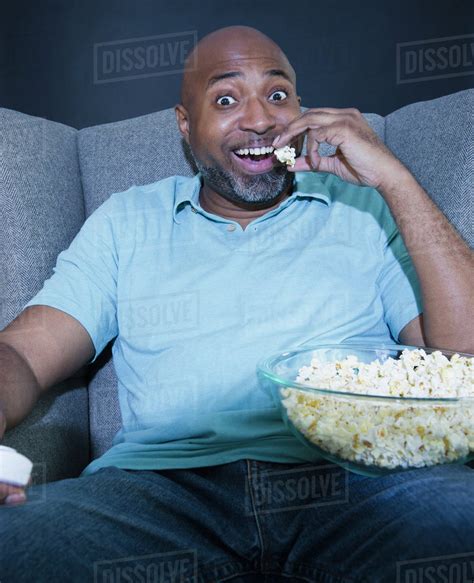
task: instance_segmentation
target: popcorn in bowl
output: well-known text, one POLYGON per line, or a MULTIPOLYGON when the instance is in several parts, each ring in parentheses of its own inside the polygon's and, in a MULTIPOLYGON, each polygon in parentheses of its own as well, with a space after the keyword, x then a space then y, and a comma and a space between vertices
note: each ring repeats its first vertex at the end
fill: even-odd
POLYGON ((276 157, 280 162, 285 164, 288 166, 292 166, 295 164, 296 156, 296 151, 294 147, 287 146, 273 150, 276 157))
POLYGON ((349 461, 361 466, 395 469, 418 468, 463 459, 474 452, 474 409, 473 358, 453 354, 450 360, 438 350, 428 354, 422 349, 410 350, 404 349, 399 359, 388 358, 382 363, 377 359, 368 363, 362 362, 352 354, 341 360, 322 362, 314 355, 309 366, 302 366, 295 381, 301 385, 328 390, 325 392, 312 392, 290 387, 280 388, 281 402, 291 423, 310 443, 343 461, 349 461), (362 396, 355 399, 349 393, 362 396))

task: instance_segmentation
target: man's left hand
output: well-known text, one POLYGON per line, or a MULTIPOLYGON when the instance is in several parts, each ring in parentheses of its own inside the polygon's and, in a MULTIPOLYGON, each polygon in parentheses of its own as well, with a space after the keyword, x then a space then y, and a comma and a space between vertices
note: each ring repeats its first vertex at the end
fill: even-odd
POLYGON ((307 155, 298 157, 294 165, 287 168, 292 171, 315 171, 332 173, 344 180, 354 184, 379 188, 386 183, 392 183, 400 172, 408 170, 385 145, 368 124, 358 109, 315 108, 307 110, 288 124, 280 135, 278 141, 273 142, 273 147, 282 147, 291 143, 296 138, 307 132, 307 155), (321 157, 318 152, 319 144, 325 142, 336 147, 336 153, 330 156, 321 157))

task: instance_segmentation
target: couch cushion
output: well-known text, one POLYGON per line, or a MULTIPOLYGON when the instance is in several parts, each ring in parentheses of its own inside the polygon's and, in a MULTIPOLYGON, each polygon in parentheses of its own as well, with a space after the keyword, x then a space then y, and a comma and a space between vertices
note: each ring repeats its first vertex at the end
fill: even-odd
MULTIPOLYGON (((0 109, 0 274, 0 330, 20 313, 26 303, 42 288, 44 281, 52 275, 57 255, 68 246, 84 221, 84 210, 76 147, 76 130, 63 125, 9 110, 0 109)), ((89 459, 89 445, 87 391, 83 371, 79 371, 77 375, 53 389, 42 398, 28 417, 20 424, 6 433, 3 443, 15 448, 32 459, 35 464, 34 476, 39 481, 48 481, 80 474, 89 459)))
POLYGON ((83 129, 78 132, 78 147, 82 176, 86 213, 87 217, 105 200, 113 193, 123 191, 134 185, 148 184, 176 174, 191 176, 195 173, 191 161, 186 158, 187 154, 177 128, 174 112, 171 108, 159 112, 118 122, 83 129))
POLYGON ((386 116, 386 143, 403 163, 407 166, 438 206, 446 215, 461 234, 469 245, 474 248, 473 216, 474 153, 473 148, 474 122, 474 89, 469 89, 432 100, 408 105, 386 116))

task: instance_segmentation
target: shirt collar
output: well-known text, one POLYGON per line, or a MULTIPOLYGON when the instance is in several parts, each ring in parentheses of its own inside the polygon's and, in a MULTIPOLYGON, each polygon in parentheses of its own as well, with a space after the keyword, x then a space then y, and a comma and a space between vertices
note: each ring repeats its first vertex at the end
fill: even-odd
MULTIPOLYGON (((325 180, 327 173, 307 172, 295 172, 295 175, 292 194, 283 202, 287 204, 290 199, 303 198, 309 198, 319 200, 329 206, 331 203, 331 197, 330 192, 326 185, 325 180)), ((178 224, 177 215, 186 202, 190 203, 195 209, 199 209, 199 194, 202 184, 202 176, 199 171, 195 176, 179 188, 176 197, 173 209, 173 219, 178 224)))
POLYGON ((200 171, 191 179, 186 180, 185 184, 178 183, 177 188, 178 191, 176 195, 173 210, 173 218, 176 223, 180 223, 177 219, 177 214, 181 209, 181 205, 186 202, 190 202, 196 209, 199 205, 199 194, 202 183, 200 171))

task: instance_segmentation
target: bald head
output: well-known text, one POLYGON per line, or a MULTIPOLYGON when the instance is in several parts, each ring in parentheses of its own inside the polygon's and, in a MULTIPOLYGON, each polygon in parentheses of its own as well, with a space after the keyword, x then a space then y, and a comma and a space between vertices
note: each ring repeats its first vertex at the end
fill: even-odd
POLYGON ((222 28, 212 32, 201 39, 187 57, 184 68, 181 91, 181 102, 187 110, 192 109, 194 99, 203 88, 212 71, 222 67, 230 66, 234 62, 259 58, 267 58, 285 69, 292 82, 296 87, 296 74, 283 51, 273 40, 255 28, 240 25, 222 28))

